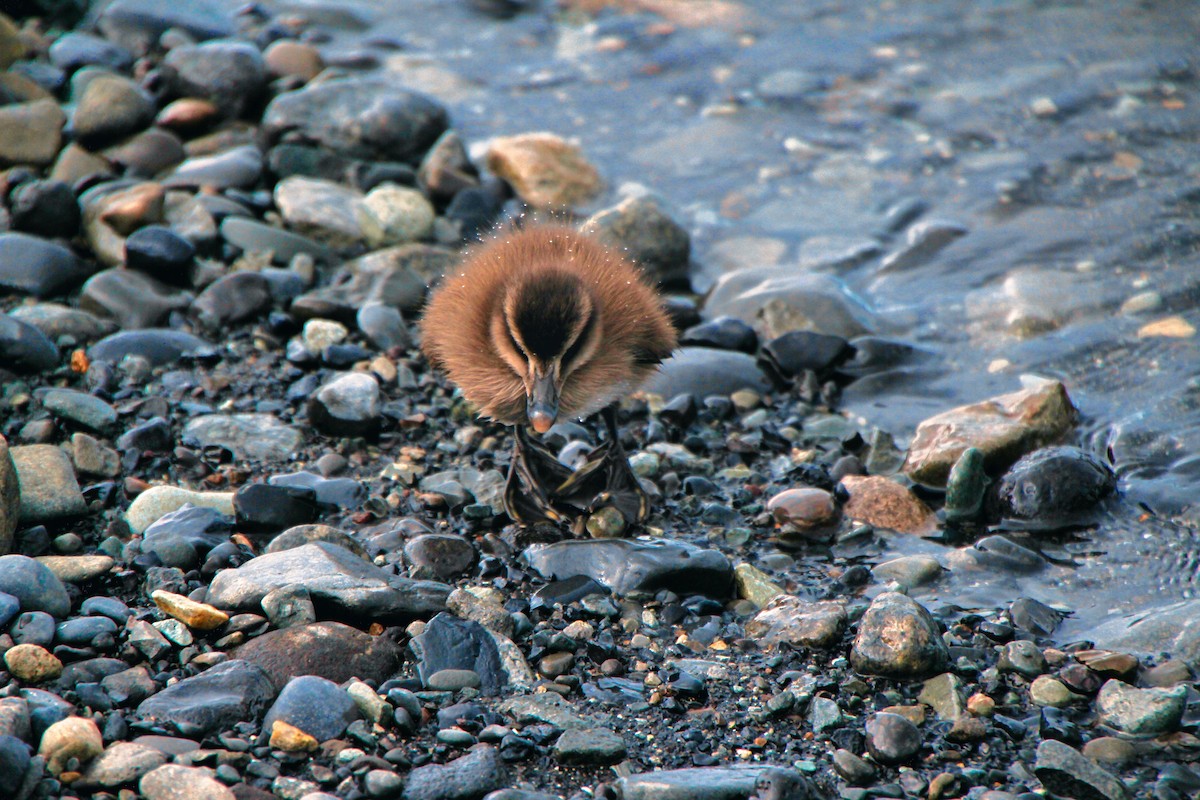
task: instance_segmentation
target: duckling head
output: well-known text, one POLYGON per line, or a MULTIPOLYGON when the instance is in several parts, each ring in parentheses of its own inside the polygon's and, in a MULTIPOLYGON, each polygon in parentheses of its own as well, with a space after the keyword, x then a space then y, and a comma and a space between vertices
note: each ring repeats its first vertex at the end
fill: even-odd
POLYGON ((576 275, 562 270, 544 269, 526 276, 507 289, 491 320, 492 339, 497 352, 506 363, 522 379, 526 393, 526 413, 531 426, 539 433, 545 433, 555 422, 560 412, 560 403, 564 385, 574 373, 594 357, 600 344, 601 326, 596 304, 584 282, 576 275))

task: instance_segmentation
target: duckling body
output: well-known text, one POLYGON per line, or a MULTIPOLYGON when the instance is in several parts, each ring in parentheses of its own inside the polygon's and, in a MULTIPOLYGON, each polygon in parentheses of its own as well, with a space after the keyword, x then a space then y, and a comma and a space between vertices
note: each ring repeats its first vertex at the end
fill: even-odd
MULTIPOLYGON (((433 366, 445 372, 485 417, 514 427, 528 425, 543 434, 559 416, 585 417, 606 408, 644 382, 676 347, 676 334, 655 292, 627 259, 566 225, 542 225, 508 233, 472 250, 457 271, 449 275, 428 303, 421 325, 424 351, 433 366)), ((514 473, 524 467, 526 481, 557 483, 562 476, 551 464, 515 464, 514 473)), ((553 506, 555 486, 546 487, 548 504, 553 506)), ((518 436, 516 458, 523 458, 522 436, 518 436)))

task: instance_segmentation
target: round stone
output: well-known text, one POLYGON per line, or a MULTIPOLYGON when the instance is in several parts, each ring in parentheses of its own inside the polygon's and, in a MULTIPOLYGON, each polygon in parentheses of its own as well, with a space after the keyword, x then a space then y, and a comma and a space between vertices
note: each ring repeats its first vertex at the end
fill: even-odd
POLYGON ((358 222, 369 244, 374 248, 430 238, 436 213, 428 199, 419 190, 390 184, 384 184, 368 192, 359 207, 358 222))
POLYGON ((125 263, 128 268, 138 270, 167 283, 179 285, 190 285, 191 270, 196 251, 192 243, 168 227, 149 225, 136 230, 125 241, 125 263))
POLYGON ((879 712, 867 722, 866 729, 868 750, 875 759, 886 764, 896 764, 910 760, 917 754, 921 746, 921 735, 919 729, 906 718, 898 714, 879 712))
POLYGON ((5 652, 4 661, 9 672, 19 680, 29 683, 40 683, 58 678, 62 673, 63 665, 59 659, 38 644, 17 644, 5 652))
POLYGON ((100 731, 93 720, 80 717, 68 717, 50 725, 42 736, 38 752, 47 759, 47 770, 53 775, 57 776, 65 770, 69 762, 74 761, 85 764, 103 751, 103 742, 100 731))
POLYGON ((308 407, 310 418, 323 433, 335 436, 358 436, 373 433, 380 426, 382 409, 381 394, 377 380, 369 374, 356 372, 345 374, 322 386, 311 399, 308 407))

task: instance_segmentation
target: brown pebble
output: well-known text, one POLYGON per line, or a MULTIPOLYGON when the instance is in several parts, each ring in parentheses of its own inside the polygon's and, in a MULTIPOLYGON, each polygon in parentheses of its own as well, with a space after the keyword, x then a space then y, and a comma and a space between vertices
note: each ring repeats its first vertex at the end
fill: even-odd
POLYGON ((845 505, 844 512, 847 517, 865 522, 877 527, 912 534, 927 534, 938 530, 938 521, 931 509, 904 486, 888 478, 880 476, 851 476, 843 477, 842 484, 850 494, 850 498, 845 505))

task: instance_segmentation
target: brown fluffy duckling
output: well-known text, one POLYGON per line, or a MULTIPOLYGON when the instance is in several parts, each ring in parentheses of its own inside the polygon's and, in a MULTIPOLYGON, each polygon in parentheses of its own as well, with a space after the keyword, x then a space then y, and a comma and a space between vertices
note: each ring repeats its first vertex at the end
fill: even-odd
POLYGON ((632 474, 616 434, 614 404, 619 398, 638 387, 676 347, 676 334, 656 294, 633 265, 622 256, 568 226, 542 225, 504 234, 472 250, 456 272, 448 275, 428 304, 422 321, 423 349, 432 364, 446 373, 485 417, 516 427, 517 439, 505 498, 508 514, 521 523, 575 518, 606 505, 615 506, 630 524, 643 520, 647 512, 646 498, 632 474), (585 417, 603 409, 610 439, 574 474, 523 429, 526 424, 544 434, 559 417, 585 417))

